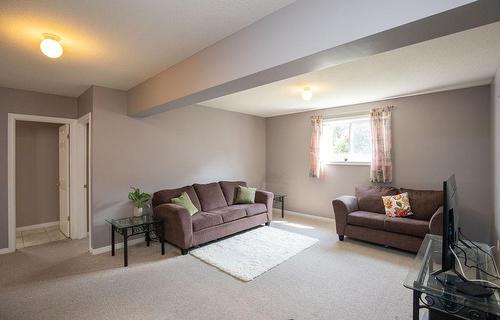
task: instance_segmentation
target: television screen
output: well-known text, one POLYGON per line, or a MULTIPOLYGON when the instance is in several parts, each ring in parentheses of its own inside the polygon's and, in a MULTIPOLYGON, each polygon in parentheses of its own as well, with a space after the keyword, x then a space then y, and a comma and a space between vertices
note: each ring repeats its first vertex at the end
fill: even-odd
POLYGON ((457 187, 455 177, 455 175, 453 175, 443 182, 443 235, 442 260, 442 272, 449 270, 454 268, 455 258, 451 251, 450 247, 452 248, 458 240, 459 232, 459 220, 457 187))

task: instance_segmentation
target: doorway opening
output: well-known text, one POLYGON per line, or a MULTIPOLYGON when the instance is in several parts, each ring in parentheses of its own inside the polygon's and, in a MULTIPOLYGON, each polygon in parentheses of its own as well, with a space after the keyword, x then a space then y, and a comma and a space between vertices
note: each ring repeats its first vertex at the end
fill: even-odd
POLYGON ((89 238, 89 248, 90 242, 91 217, 90 208, 90 113, 78 119, 70 119, 14 114, 9 114, 8 131, 8 179, 9 187, 8 206, 9 252, 32 246, 65 239, 78 239, 89 238))
POLYGON ((37 245, 53 241, 62 240, 70 237, 69 230, 69 124, 28 121, 17 121, 15 130, 16 138, 15 144, 16 164, 16 249, 37 245))

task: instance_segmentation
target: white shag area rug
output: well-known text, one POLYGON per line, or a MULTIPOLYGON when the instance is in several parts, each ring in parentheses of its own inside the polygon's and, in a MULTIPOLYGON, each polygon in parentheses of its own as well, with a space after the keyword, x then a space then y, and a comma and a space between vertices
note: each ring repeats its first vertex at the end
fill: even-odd
POLYGON ((315 244, 319 240, 310 237, 294 233, 271 227, 260 227, 260 228, 243 233, 221 241, 192 250, 190 254, 211 265, 243 281, 250 281, 265 272, 280 264, 305 249, 315 244))

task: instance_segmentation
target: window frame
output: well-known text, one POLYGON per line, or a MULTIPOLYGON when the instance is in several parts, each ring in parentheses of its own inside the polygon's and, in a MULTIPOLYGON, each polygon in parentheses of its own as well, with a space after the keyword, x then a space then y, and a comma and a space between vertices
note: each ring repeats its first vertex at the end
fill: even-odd
MULTIPOLYGON (((324 118, 323 122, 322 127, 322 131, 324 129, 323 126, 324 126, 330 122, 340 121, 345 120, 366 119, 370 121, 370 117, 369 113, 365 113, 361 114, 353 115, 340 116, 342 115, 337 116, 333 116, 324 118)), ((354 166, 371 166, 371 160, 365 162, 361 161, 340 161, 324 160, 323 158, 322 163, 324 164, 331 165, 354 166)))

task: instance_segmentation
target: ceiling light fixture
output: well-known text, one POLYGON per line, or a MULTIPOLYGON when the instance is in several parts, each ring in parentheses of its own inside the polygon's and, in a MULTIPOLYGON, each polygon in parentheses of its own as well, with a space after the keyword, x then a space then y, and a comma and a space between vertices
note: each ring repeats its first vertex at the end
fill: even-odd
POLYGON ((40 49, 44 55, 48 57, 53 59, 58 58, 63 54, 63 49, 60 43, 59 44, 60 39, 59 37, 53 34, 49 34, 45 33, 46 34, 43 34, 44 39, 40 42, 40 49))
POLYGON ((304 87, 302 91, 302 98, 303 100, 308 101, 312 98, 312 92, 310 88, 308 87, 304 87))

